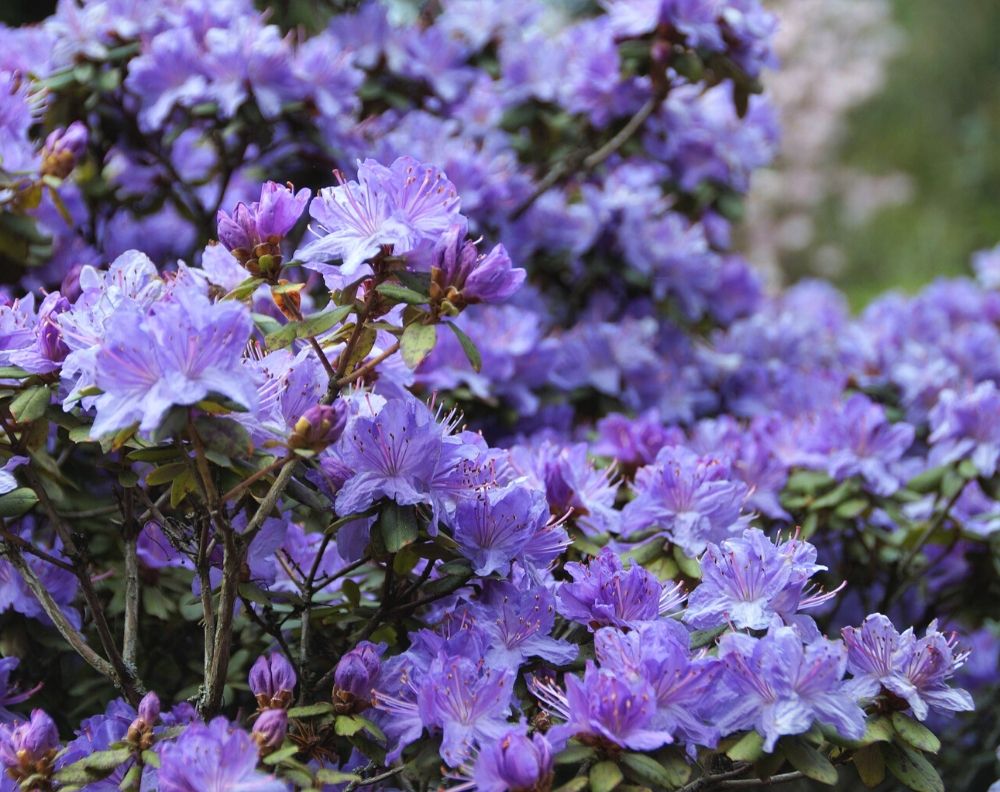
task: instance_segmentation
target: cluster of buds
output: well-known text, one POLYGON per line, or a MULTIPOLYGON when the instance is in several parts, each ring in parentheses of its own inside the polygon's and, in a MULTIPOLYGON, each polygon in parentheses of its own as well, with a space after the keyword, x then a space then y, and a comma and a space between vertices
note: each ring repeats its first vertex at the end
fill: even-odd
POLYGON ((291 449, 319 452, 336 442, 343 433, 347 420, 347 406, 345 402, 339 401, 332 405, 319 404, 310 408, 298 419, 288 440, 288 444, 291 449))
POLYGON ((498 244, 487 255, 480 255, 475 242, 467 239, 465 227, 454 224, 442 237, 432 253, 430 265, 431 279, 428 295, 440 314, 455 315, 468 305, 478 303, 495 303, 507 299, 520 287, 526 276, 525 270, 513 267, 505 248, 498 244))
POLYGON ((381 656, 386 648, 385 644, 374 644, 368 641, 362 641, 353 649, 342 656, 335 669, 332 698, 335 711, 339 714, 350 714, 359 713, 371 706, 374 688, 377 682, 381 669, 381 656))
POLYGON ((243 202, 238 203, 231 217, 224 211, 218 211, 217 219, 219 240, 252 276, 262 278, 277 285, 283 264, 280 243, 295 225, 305 208, 311 194, 307 188, 295 193, 291 184, 286 187, 272 182, 268 182, 263 185, 259 201, 248 205, 243 202))
POLYGON ((86 127, 81 121, 75 121, 67 127, 54 130, 47 137, 41 153, 41 174, 59 179, 65 179, 73 170, 85 152, 88 140, 88 132, 86 127))
POLYGON ((269 655, 259 657, 252 667, 249 674, 249 685, 256 698, 260 710, 277 709, 285 709, 291 704, 297 679, 296 673, 285 657, 276 652, 269 655))
POLYGON ((158 697, 155 693, 151 692, 146 694, 140 702, 138 707, 137 716, 130 725, 126 734, 126 742, 139 752, 150 749, 154 741, 153 730, 159 718, 160 712, 160 702, 158 697))
POLYGON ((5 766, 8 776, 19 782, 22 789, 45 790, 50 788, 49 782, 53 769, 53 763, 59 748, 59 739, 56 725, 42 709, 34 709, 29 720, 12 726, 6 725, 0 727, 0 762, 5 766))

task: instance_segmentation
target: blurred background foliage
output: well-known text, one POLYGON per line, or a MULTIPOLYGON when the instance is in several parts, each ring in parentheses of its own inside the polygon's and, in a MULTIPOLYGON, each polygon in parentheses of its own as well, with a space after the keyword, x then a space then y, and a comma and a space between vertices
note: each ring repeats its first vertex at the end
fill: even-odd
MULTIPOLYGON (((886 289, 913 291, 937 276, 967 273, 970 253, 1000 242, 1000 59, 1000 0, 850 0, 841 4, 846 14, 859 13, 867 4, 886 3, 902 37, 886 67, 884 83, 867 99, 850 110, 834 151, 830 178, 851 182, 859 171, 877 178, 839 187, 809 209, 811 227, 807 242, 776 251, 773 261, 756 261, 785 281, 811 276, 830 277, 858 308, 886 289), (896 192, 889 199, 872 195, 882 189, 896 192)), ((261 6, 273 6, 278 16, 311 27, 322 26, 317 17, 355 6, 359 0, 261 0, 261 6)), ((13 25, 36 21, 53 12, 56 0, 0 0, 0 22, 13 25)), ((795 198, 794 186, 780 180, 793 177, 779 172, 772 187, 795 198)), ((858 57, 845 42, 844 57, 858 57)), ((774 0, 779 13, 789 6, 774 0)))

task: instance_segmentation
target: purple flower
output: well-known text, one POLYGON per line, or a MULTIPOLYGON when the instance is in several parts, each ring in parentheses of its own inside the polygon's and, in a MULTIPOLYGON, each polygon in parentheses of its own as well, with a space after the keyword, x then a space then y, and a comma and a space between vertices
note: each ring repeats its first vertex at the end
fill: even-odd
POLYGON ((454 186, 438 168, 401 156, 388 168, 369 158, 359 165, 358 182, 341 181, 340 186, 322 189, 310 205, 310 214, 318 223, 318 238, 303 247, 295 257, 314 262, 336 257, 342 260, 341 271, 344 276, 352 276, 365 261, 373 257, 384 247, 398 256, 407 253, 423 240, 434 241, 462 219, 459 210, 459 199, 454 186))
POLYGON ((294 226, 308 203, 311 193, 307 188, 295 193, 291 187, 285 187, 273 182, 266 182, 262 187, 259 201, 248 204, 239 202, 231 216, 220 210, 217 216, 219 241, 232 253, 234 257, 252 273, 276 277, 281 267, 281 252, 279 244, 294 226))
POLYGON ((76 164, 85 152, 88 140, 88 131, 86 125, 79 121, 75 121, 65 128, 56 129, 47 136, 42 152, 42 175, 50 175, 62 179, 66 178, 72 171, 76 164))
MULTIPOLYGON (((474 497, 459 503, 455 515, 454 537, 462 554, 471 561, 477 575, 484 576, 497 572, 505 576, 509 573, 511 562, 515 560, 525 561, 539 546, 535 541, 539 537, 547 544, 546 528, 549 518, 548 506, 543 493, 515 482, 504 487, 478 491, 474 497)), ((544 566, 556 556, 545 552, 544 566)), ((569 542, 562 532, 563 546, 569 542)))
POLYGON ((506 729, 515 674, 512 670, 498 670, 490 669, 464 657, 447 657, 440 655, 433 663, 417 697, 420 714, 425 725, 440 727, 443 735, 440 752, 443 759, 451 766, 456 766, 467 758, 473 745, 481 745, 499 738, 506 729))
POLYGON ((562 746, 572 736, 588 741, 600 741, 624 748, 639 751, 654 750, 674 740, 669 731, 657 727, 655 723, 657 709, 655 694, 648 682, 638 677, 624 677, 611 670, 599 669, 588 660, 583 679, 573 675, 567 675, 565 693, 553 684, 533 677, 529 681, 529 688, 548 711, 566 722, 552 727, 547 734, 554 746, 562 746))
POLYGON ((524 727, 518 727, 506 732, 498 740, 487 743, 479 751, 472 773, 472 780, 479 792, 507 792, 511 790, 542 790, 551 788, 554 773, 552 749, 545 735, 535 734, 529 738, 524 727))
POLYGON ((806 645, 795 631, 785 626, 770 630, 764 637, 757 639, 742 633, 728 633, 719 640, 719 655, 725 665, 726 672, 723 679, 732 694, 732 700, 720 711, 723 734, 752 727, 765 737, 764 750, 771 752, 779 736, 805 733, 816 720, 831 725, 844 737, 858 740, 865 731, 865 716, 842 680, 847 666, 847 649, 843 644, 820 637, 806 645))
POLYGON ((295 671, 284 655, 278 652, 273 652, 268 655, 262 655, 256 660, 249 673, 249 685, 261 709, 276 708, 285 708, 291 703, 297 678, 295 671))
POLYGON ((46 775, 49 771, 59 745, 59 736, 55 723, 47 713, 40 709, 36 709, 31 712, 30 720, 14 724, 0 724, 0 761, 7 770, 7 774, 17 779, 26 778, 36 773, 46 775))
POLYGON ((159 719, 161 707, 159 698, 155 692, 149 692, 140 701, 137 712, 137 716, 146 726, 150 728, 156 724, 159 719))
POLYGON ((16 455, 10 457, 0 468, 0 495, 5 494, 17 488, 18 484, 16 479, 13 474, 16 469, 29 461, 28 457, 16 455))
POLYGON ((45 296, 35 315, 34 298, 30 296, 13 304, 0 306, 0 338, 3 342, 3 348, 0 352, 0 360, 8 364, 19 366, 32 373, 43 374, 58 370, 69 351, 62 334, 58 318, 70 308, 70 302, 56 291, 45 296))
POLYGON ((165 743, 159 752, 160 758, 158 781, 160 792, 247 792, 288 792, 291 788, 287 783, 257 770, 258 750, 254 740, 245 732, 230 725, 224 717, 217 717, 207 724, 191 723, 175 741, 165 743))
POLYGON ((641 623, 638 628, 627 633, 611 627, 601 628, 594 636, 596 654, 601 667, 623 677, 641 679, 648 683, 655 694, 656 710, 654 721, 658 727, 668 731, 674 736, 699 745, 714 746, 719 737, 719 729, 712 725, 717 713, 713 708, 717 698, 715 691, 723 669, 720 660, 704 655, 693 655, 689 647, 689 635, 686 629, 672 619, 641 623))
MULTIPOLYGON (((499 244, 483 257, 479 254, 475 243, 465 238, 466 228, 464 224, 455 224, 445 231, 435 243, 429 262, 432 280, 432 297, 440 296, 459 307, 465 304, 502 302, 519 289, 526 276, 525 269, 514 268, 505 248, 499 244)), ((422 256, 416 255, 418 263, 422 256)))
POLYGON ((537 657, 556 665, 564 665, 577 658, 578 646, 550 637, 555 618, 554 597, 544 586, 520 589, 510 583, 504 582, 489 585, 474 611, 477 616, 477 623, 490 639, 485 659, 488 665, 497 668, 516 668, 524 664, 531 657, 537 657))
POLYGON ((565 564, 565 570, 574 580, 560 584, 557 593, 557 610, 565 618, 584 624, 592 631, 602 626, 633 627, 642 622, 656 620, 662 613, 670 610, 682 601, 677 588, 666 588, 648 571, 634 562, 626 571, 617 553, 606 547, 586 565, 573 562, 565 564))
POLYGON ((631 532, 654 526, 661 527, 664 534, 687 554, 693 557, 700 555, 708 543, 738 534, 748 523, 749 516, 741 514, 741 509, 748 496, 748 487, 732 475, 729 465, 724 459, 711 456, 700 456, 681 446, 666 446, 658 453, 655 464, 640 469, 636 474, 634 486, 636 497, 623 510, 622 529, 631 532))
POLYGON ((373 417, 359 416, 350 423, 337 448, 346 469, 352 472, 337 495, 336 506, 339 515, 346 515, 364 510, 381 498, 389 498, 404 506, 430 502, 429 483, 434 473, 442 442, 442 430, 427 407, 415 398, 408 397, 389 400, 373 417))
POLYGON ((794 538, 776 545, 759 529, 747 529, 742 537, 726 540, 720 545, 710 545, 701 561, 702 580, 689 596, 684 620, 697 628, 709 628, 729 623, 740 629, 764 630, 773 624, 786 623, 800 630, 804 638, 818 637, 818 631, 811 619, 795 615, 798 610, 816 606, 828 600, 831 595, 807 594, 806 589, 810 576, 827 568, 816 563, 816 547, 794 538))
POLYGON ((982 476, 992 477, 997 469, 1000 458, 1000 422, 994 419, 1000 412, 1000 391, 992 381, 978 383, 973 390, 960 393, 950 389, 942 392, 936 405, 930 412, 931 433, 929 439, 931 444, 930 461, 932 465, 943 465, 965 458, 970 458, 982 476))
POLYGON ((278 748, 283 743, 287 733, 288 721, 287 711, 283 709, 267 709, 259 715, 253 726, 251 737, 258 746, 262 753, 270 752, 278 748))
POLYGON ((547 441, 534 448, 518 446, 511 450, 511 465, 520 473, 527 476, 532 483, 544 488, 551 512, 558 516, 569 515, 585 533, 594 534, 617 531, 620 514, 614 507, 618 488, 614 466, 599 471, 588 459, 587 444, 581 443, 565 447, 547 441))
POLYGON ((108 335, 96 355, 95 381, 104 392, 94 401, 97 413, 92 432, 97 438, 138 423, 141 432, 149 433, 157 429, 166 412, 175 405, 192 405, 214 393, 220 394, 247 408, 254 406, 257 395, 249 369, 242 365, 242 353, 253 325, 246 307, 235 301, 212 303, 200 293, 188 289, 174 300, 161 301, 145 316, 132 306, 122 306, 111 318, 106 329, 108 335))
POLYGON ((346 402, 340 400, 332 405, 321 404, 310 407, 295 423, 289 442, 290 448, 302 448, 320 451, 336 442, 342 435, 347 422, 348 410, 346 402))
POLYGON ((363 711, 371 705, 375 685, 381 670, 381 656, 386 648, 386 644, 374 644, 368 641, 363 641, 341 657, 334 672, 333 700, 339 712, 351 713, 363 711))
POLYGON ((875 697, 883 690, 903 700, 919 720, 926 720, 930 707, 950 711, 968 711, 974 708, 973 700, 966 690, 949 687, 948 680, 965 661, 968 653, 956 653, 954 640, 937 631, 937 621, 931 622, 923 638, 917 639, 911 627, 900 635, 887 617, 881 614, 872 614, 865 619, 860 628, 845 627, 842 632, 848 651, 848 669, 854 677, 849 684, 857 697, 875 697))

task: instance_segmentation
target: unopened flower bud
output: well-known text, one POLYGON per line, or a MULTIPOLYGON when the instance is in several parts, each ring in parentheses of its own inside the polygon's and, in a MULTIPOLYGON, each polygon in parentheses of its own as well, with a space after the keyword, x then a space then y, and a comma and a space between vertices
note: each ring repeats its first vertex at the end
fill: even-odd
POLYGON ((285 708, 291 703, 297 678, 294 670, 285 657, 278 652, 259 657, 252 667, 249 674, 249 685, 257 700, 260 709, 285 708))
POLYGON ((254 724, 251 736, 257 744, 262 753, 267 753, 276 749, 283 743, 287 732, 288 719, 287 712, 283 709, 268 709, 261 713, 254 724))
POLYGON ((159 718, 160 712, 160 702, 156 692, 148 692, 139 703, 137 716, 130 725, 127 732, 126 739, 141 750, 149 748, 152 744, 152 730, 159 718))
POLYGON ((49 134, 42 151, 42 174, 64 179, 68 176, 85 152, 88 138, 87 128, 82 122, 76 121, 64 129, 58 129, 49 134))
POLYGON ((345 402, 339 401, 332 405, 316 405, 308 409, 296 423, 289 439, 289 447, 294 448, 304 448, 319 451, 336 442, 343 433, 347 420, 347 406, 345 402))
POLYGON ((384 644, 377 645, 367 641, 362 641, 353 649, 342 656, 336 667, 334 674, 333 701, 336 711, 342 714, 361 712, 370 706, 374 686, 377 681, 381 668, 381 654, 386 648, 384 644))
POLYGON ((15 725, 0 725, 0 762, 7 770, 7 774, 16 780, 36 775, 46 776, 51 772, 53 760, 57 751, 59 743, 58 731, 51 717, 41 709, 34 709, 29 720, 15 725))

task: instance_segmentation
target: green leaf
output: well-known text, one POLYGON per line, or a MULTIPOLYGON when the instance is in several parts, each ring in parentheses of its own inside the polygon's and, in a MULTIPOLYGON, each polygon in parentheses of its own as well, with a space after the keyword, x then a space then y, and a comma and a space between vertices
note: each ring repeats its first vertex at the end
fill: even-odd
POLYGON ((594 756, 594 749, 590 747, 580 744, 570 744, 567 748, 557 754, 554 759, 555 764, 559 765, 566 764, 580 765, 594 756))
POLYGON ((401 285, 392 283, 382 283, 377 286, 376 290, 385 297, 396 302, 414 305, 419 305, 428 303, 430 298, 427 295, 401 285))
POLYGON ((472 339, 460 328, 452 322, 444 323, 450 328, 455 335, 472 367, 475 372, 480 372, 482 367, 482 360, 480 352, 472 339))
POLYGON ((852 759, 861 781, 869 788, 877 787, 885 779, 885 763, 880 746, 870 745, 861 748, 853 754, 852 759))
POLYGON ((823 509, 834 508, 848 499, 853 492, 856 485, 854 481, 849 479, 841 483, 831 491, 813 501, 809 508, 814 511, 823 509))
POLYGON ((405 328, 400 340, 402 354, 404 361, 411 369, 415 369, 420 363, 434 348, 437 338, 436 326, 413 323, 405 328))
POLYGON ((781 750, 794 768, 807 777, 820 783, 831 786, 836 786, 838 779, 838 773, 836 769, 827 757, 815 748, 800 739, 782 740, 781 750))
POLYGON ((624 753, 621 757, 621 761, 625 766, 626 772, 638 782, 644 784, 672 788, 678 786, 676 775, 669 771, 653 758, 644 754, 632 753, 624 753))
POLYGON ((688 556, 677 546, 673 547, 673 556, 681 572, 686 576, 693 579, 701 579, 701 568, 699 562, 695 559, 688 556))
POLYGON ((38 501, 38 497, 32 488, 17 488, 0 496, 0 517, 7 518, 15 518, 22 515, 35 506, 38 501))
POLYGON ((846 500, 838 506, 837 506, 834 513, 839 517, 846 519, 852 519, 858 516, 870 505, 868 499, 863 497, 859 497, 846 500))
POLYGON ((937 754, 941 747, 940 741, 928 728, 900 712, 892 713, 891 720, 893 726, 900 737, 911 746, 920 750, 937 754))
POLYGON ((156 468, 149 472, 146 477, 146 485, 153 486, 171 483, 183 473, 188 471, 189 466, 187 462, 176 462, 166 464, 156 468))
POLYGON ((915 492, 925 494, 936 490, 940 484, 945 474, 948 470, 948 466, 940 466, 924 471, 913 478, 906 484, 907 488, 915 492))
POLYGON ((342 771, 327 769, 321 769, 316 772, 315 779, 318 783, 327 784, 338 784, 362 781, 361 777, 355 774, 342 772, 342 771))
POLYGON ((32 374, 17 366, 0 366, 0 379, 24 379, 33 375, 32 374))
POLYGON ((945 787, 940 777, 934 768, 921 753, 905 745, 891 743, 884 746, 883 753, 885 764, 893 775, 902 783, 915 792, 945 792, 945 787))
POLYGON ((288 710, 288 718, 309 718, 329 714, 333 712, 333 704, 326 702, 320 702, 315 704, 299 707, 295 707, 288 710))
POLYGON ((20 393, 11 403, 9 407, 11 414, 17 423, 27 423, 42 417, 50 402, 51 392, 48 386, 41 385, 30 388, 20 393))
POLYGON ((552 792, 579 792, 585 788, 589 783, 589 779, 585 776, 578 776, 559 787, 552 792))
POLYGON ((55 779, 64 784, 91 783, 107 776, 131 758, 131 749, 127 747, 95 752, 89 755, 83 759, 68 766, 55 774, 55 779))
POLYGON ((239 459, 247 456, 252 452, 253 444, 248 432, 243 425, 232 419, 206 416, 199 416, 195 421, 195 427, 206 448, 228 457, 239 459))
POLYGON ((343 736, 351 736, 365 728, 365 724, 364 720, 356 716, 346 715, 341 715, 336 718, 334 725, 336 734, 343 736))
POLYGON ((264 764, 269 765, 273 765, 278 764, 285 760, 295 756, 299 749, 297 745, 293 744, 289 744, 267 755, 263 760, 264 764))
POLYGON ((731 759, 735 761, 752 762, 756 761, 763 753, 764 737, 755 731, 750 731, 740 739, 726 751, 726 755, 731 759))
POLYGON ((298 322, 290 322, 278 330, 267 335, 265 339, 265 345, 268 351, 284 348, 291 344, 294 340, 316 336, 325 332, 348 316, 353 309, 352 305, 339 307, 327 312, 307 317, 298 322))
POLYGON ((603 761, 596 764, 591 768, 589 773, 590 789, 594 792, 610 792, 618 786, 623 780, 623 775, 619 767, 614 762, 608 761, 603 761))
POLYGON ((396 553, 405 546, 414 542, 418 535, 418 528, 415 510, 413 506, 401 506, 393 501, 389 501, 382 507, 378 524, 387 553, 396 553))
POLYGON ((727 631, 728 627, 724 625, 719 627, 697 630, 693 631, 690 635, 689 640, 691 649, 696 650, 713 643, 721 635, 727 631))

